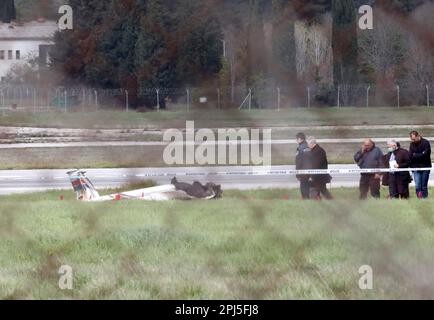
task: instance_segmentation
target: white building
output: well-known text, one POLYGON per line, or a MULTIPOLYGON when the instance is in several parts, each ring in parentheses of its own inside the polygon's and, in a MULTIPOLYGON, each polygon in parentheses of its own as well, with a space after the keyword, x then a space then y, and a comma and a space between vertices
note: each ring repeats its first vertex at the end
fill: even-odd
POLYGON ((49 21, 39 22, 35 21, 21 25, 0 23, 0 79, 3 81, 9 70, 13 65, 22 63, 23 65, 30 57, 38 58, 41 63, 47 63, 48 59, 49 47, 53 45, 54 35, 58 28, 57 22, 53 21, 49 21))

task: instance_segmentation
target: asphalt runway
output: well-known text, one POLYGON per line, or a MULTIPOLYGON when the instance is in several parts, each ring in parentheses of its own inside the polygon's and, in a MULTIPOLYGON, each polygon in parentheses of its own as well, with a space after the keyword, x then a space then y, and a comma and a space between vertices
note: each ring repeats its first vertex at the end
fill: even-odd
MULTIPOLYGON (((135 183, 145 180, 152 179, 160 185, 169 184, 173 176, 178 175, 178 181, 191 182, 196 180, 202 182, 210 181, 222 185, 222 189, 241 189, 239 190, 282 188, 298 188, 298 182, 294 176, 270 175, 249 175, 244 173, 256 170, 261 167, 200 167, 178 168, 140 168, 118 169, 87 169, 87 176, 94 184, 97 189, 102 189, 120 187, 129 183, 135 183), (216 175, 215 172, 228 172, 223 175, 216 175)), ((50 190, 73 190, 66 173, 69 169, 57 169, 55 170, 8 170, 0 171, 0 195, 6 195, 18 193, 40 192, 50 190)), ((330 186, 334 188, 339 187, 358 187, 359 174, 350 175, 334 175, 330 186)), ((331 165, 329 169, 356 169, 357 165, 331 165)), ((295 166, 273 166, 271 170, 292 170, 295 166)), ((434 175, 431 176, 430 184, 434 186, 434 175)))

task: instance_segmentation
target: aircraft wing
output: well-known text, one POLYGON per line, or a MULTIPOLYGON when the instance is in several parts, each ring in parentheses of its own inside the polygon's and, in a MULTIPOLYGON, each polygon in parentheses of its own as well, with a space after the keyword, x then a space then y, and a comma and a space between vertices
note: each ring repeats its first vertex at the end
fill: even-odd
POLYGON ((123 192, 109 195, 101 196, 100 195, 91 181, 86 176, 86 172, 82 170, 74 170, 67 173, 69 177, 77 197, 77 200, 89 202, 98 202, 118 200, 133 200, 156 201, 176 200, 205 199, 212 199, 216 197, 216 192, 214 191, 210 195, 199 192, 199 193, 192 192, 188 189, 178 188, 173 184, 153 187, 123 192))
POLYGON ((187 200, 193 198, 183 191, 176 190, 175 186, 171 185, 164 185, 160 186, 148 188, 129 191, 124 192, 100 197, 97 201, 123 200, 133 200, 156 201, 164 201, 169 200, 180 199, 187 200))

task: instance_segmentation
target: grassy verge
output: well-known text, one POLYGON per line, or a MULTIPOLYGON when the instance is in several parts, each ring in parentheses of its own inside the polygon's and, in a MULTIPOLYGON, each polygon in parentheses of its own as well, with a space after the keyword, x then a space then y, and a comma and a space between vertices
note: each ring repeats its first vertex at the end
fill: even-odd
MULTIPOLYGON (((124 168, 149 167, 162 167, 166 166, 163 160, 164 146, 148 146, 144 147, 105 147, 61 148, 37 148, 15 149, 3 149, 0 153, 0 169, 54 169, 75 168, 79 167, 86 168, 124 168)), ((329 162, 332 164, 345 164, 354 162, 353 157, 354 153, 360 148, 359 144, 352 143, 346 144, 324 144, 323 146, 328 153, 329 162)), ((294 164, 295 151, 296 145, 272 145, 272 165, 290 165, 294 164)), ((242 163, 240 158, 237 163, 242 163)))
MULTIPOLYGON (((284 190, 276 190, 241 192, 237 191, 226 192, 224 200, 156 203, 122 202, 96 204, 76 203, 69 194, 63 202, 59 200, 60 192, 18 196, 0 197, 0 298, 29 299, 71 298, 76 299, 281 299, 347 299, 420 298, 431 299, 434 295, 434 278, 431 270, 434 260, 434 234, 433 201, 356 201, 357 189, 334 190, 337 200, 332 202, 304 202, 297 200, 282 200, 288 193, 284 190), (61 291, 58 287, 60 265, 70 265, 74 272, 73 291, 61 291), (363 265, 370 265, 374 272, 374 289, 366 291, 358 289, 359 269, 363 265)), ((297 193, 290 193, 290 199, 298 199, 297 193)))
MULTIPOLYGON (((320 139, 354 139, 375 138, 402 138, 409 139, 409 135, 410 131, 414 130, 418 130, 426 137, 430 137, 434 136, 434 130, 425 128, 421 129, 414 127, 410 126, 406 129, 373 129, 365 130, 367 129, 359 130, 350 129, 330 130, 305 130, 307 135, 308 134, 320 139)), ((272 139, 293 139, 300 130, 274 130, 272 133, 272 139)))
POLYGON ((244 110, 240 111, 234 110, 195 109, 189 112, 183 111, 171 111, 170 108, 166 111, 143 113, 132 112, 110 111, 65 113, 59 112, 35 113, 9 113, 5 116, 0 118, 0 125, 7 126, 22 126, 72 128, 145 128, 149 129, 170 128, 184 128, 186 120, 195 120, 197 127, 213 128, 224 127, 262 127, 285 126, 313 126, 336 125, 373 125, 378 124, 383 125, 392 124, 415 125, 431 124, 434 109, 418 107, 410 108, 373 108, 369 110, 362 108, 323 108, 270 110, 244 110))

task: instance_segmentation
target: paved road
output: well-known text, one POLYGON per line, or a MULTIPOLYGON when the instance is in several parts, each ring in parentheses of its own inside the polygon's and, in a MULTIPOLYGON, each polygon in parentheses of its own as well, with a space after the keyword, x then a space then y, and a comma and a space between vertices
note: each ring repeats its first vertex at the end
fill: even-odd
MULTIPOLYGON (((186 173, 193 175, 179 177, 180 181, 190 182, 197 180, 202 182, 211 181, 221 184, 224 189, 240 189, 242 190, 264 188, 297 188, 298 184, 295 177, 279 176, 252 176, 237 174, 237 172, 253 170, 258 169, 251 167, 202 167, 198 168, 149 168, 145 169, 141 168, 131 169, 93 169, 87 170, 88 176, 98 189, 117 187, 130 183, 138 182, 148 179, 153 179, 159 184, 168 184, 174 175, 186 173), (193 173, 203 173, 222 172, 228 171, 234 174, 221 176, 195 177, 193 173), (155 178, 148 175, 157 175, 155 178), (167 176, 160 176, 163 174, 167 176)), ((0 171, 0 195, 17 193, 36 192, 57 189, 72 190, 72 189, 65 170, 22 170, 0 171)), ((358 185, 359 175, 338 175, 333 178, 332 187, 354 187, 358 185)), ((344 169, 357 168, 353 165, 333 165, 329 168, 334 169, 340 168, 344 169)), ((272 170, 288 170, 293 169, 293 166, 274 166, 272 170)), ((434 176, 430 182, 434 184, 434 176)))

